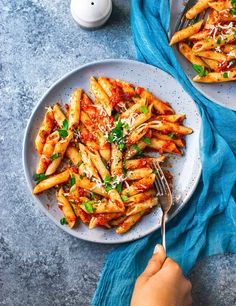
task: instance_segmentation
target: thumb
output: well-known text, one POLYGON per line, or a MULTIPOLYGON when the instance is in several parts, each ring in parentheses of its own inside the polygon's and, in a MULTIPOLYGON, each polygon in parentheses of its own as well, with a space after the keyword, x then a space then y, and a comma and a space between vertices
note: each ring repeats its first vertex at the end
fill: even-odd
POLYGON ((154 248, 154 253, 151 259, 150 259, 146 268, 142 274, 142 277, 149 278, 159 271, 162 267, 163 263, 164 263, 166 258, 166 254, 164 249, 162 245, 156 245, 155 250, 154 248))

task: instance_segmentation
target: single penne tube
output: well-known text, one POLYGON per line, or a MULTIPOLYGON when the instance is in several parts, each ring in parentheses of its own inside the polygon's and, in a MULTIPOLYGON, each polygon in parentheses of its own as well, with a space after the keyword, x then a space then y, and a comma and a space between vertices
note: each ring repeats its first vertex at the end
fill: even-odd
POLYGON ((124 211, 125 209, 125 207, 120 195, 116 189, 112 189, 108 191, 108 196, 110 200, 111 201, 116 205, 119 207, 120 211, 124 211))
POLYGON ((153 170, 151 168, 147 167, 143 168, 141 168, 133 170, 129 170, 126 175, 126 180, 139 180, 146 176, 147 176, 153 172, 153 170))
POLYGON ((207 0, 199 0, 196 4, 187 11, 186 16, 187 19, 192 19, 200 13, 207 9, 208 8, 210 4, 208 3, 211 1, 207 0))
POLYGON ((127 216, 134 215, 140 212, 148 209, 158 205, 158 199, 157 197, 153 197, 141 203, 137 203, 130 206, 128 208, 126 212, 126 214, 127 216))
POLYGON ((60 164, 63 158, 67 148, 70 142, 73 137, 73 133, 72 131, 68 131, 68 135, 67 137, 62 139, 56 144, 52 155, 50 158, 52 161, 49 165, 47 169, 45 174, 47 175, 51 175, 52 174, 56 171, 60 164))
POLYGON ((158 114, 162 115, 173 114, 174 112, 174 111, 171 107, 167 102, 164 102, 156 97, 151 93, 145 89, 143 88, 141 88, 140 91, 140 95, 141 97, 146 99, 148 103, 149 104, 153 104, 154 107, 158 114))
POLYGON ((124 165, 126 170, 132 170, 143 167, 148 166, 152 166, 155 162, 159 163, 163 163, 166 159, 166 156, 162 155, 154 158, 152 157, 142 157, 144 158, 126 160, 125 165, 124 165))
POLYGON ((223 45, 222 50, 226 53, 230 53, 232 51, 236 50, 236 44, 228 44, 224 46, 223 45))
POLYGON ((98 82, 101 86, 109 98, 112 98, 113 94, 113 89, 117 86, 115 85, 116 84, 112 85, 108 78, 103 77, 99 77, 98 80, 98 82))
POLYGON ((53 111, 51 107, 49 107, 44 117, 44 119, 40 127, 37 135, 35 141, 35 146, 37 151, 40 155, 42 154, 44 145, 48 136, 51 132, 53 128, 54 124, 54 116, 53 111))
POLYGON ((140 113, 140 111, 141 107, 145 106, 147 103, 145 96, 144 98, 138 99, 137 99, 136 103, 129 108, 119 116, 120 119, 129 118, 132 114, 136 114, 140 113))
POLYGON ((79 129, 80 131, 80 138, 83 143, 87 146, 93 148, 91 149, 99 150, 99 146, 98 142, 95 142, 97 141, 91 139, 90 137, 90 133, 86 127, 82 124, 80 123, 79 129))
POLYGON ((62 127, 65 120, 66 119, 67 119, 65 115, 61 109, 60 105, 58 103, 56 104, 55 104, 53 108, 54 118, 57 123, 59 127, 62 127))
POLYGON ((227 0, 223 2, 216 2, 218 1, 210 2, 209 0, 209 6, 215 10, 219 12, 226 10, 230 8, 232 8, 232 0, 231 1, 227 1, 227 0))
POLYGON ((161 153, 165 152, 168 153, 173 153, 178 155, 182 155, 182 152, 179 150, 174 142, 169 140, 161 140, 156 138, 152 138, 150 144, 148 144, 148 147, 158 151, 161 153))
POLYGON ((107 176, 110 177, 110 173, 103 162, 100 155, 98 151, 93 150, 93 153, 91 150, 87 150, 87 154, 88 154, 90 158, 93 163, 93 164, 96 168, 96 169, 100 175, 103 181, 104 180, 107 176))
POLYGON ((65 152, 66 157, 68 157, 74 165, 78 166, 82 163, 81 154, 76 147, 75 147, 71 145, 70 144, 67 148, 66 153, 65 152))
POLYGON ((147 146, 147 144, 141 140, 139 142, 127 148, 127 150, 125 154, 125 159, 127 159, 127 160, 131 158, 141 151, 143 151, 147 146))
POLYGON ((108 201, 107 199, 103 199, 103 200, 98 202, 94 202, 92 205, 93 208, 95 213, 97 214, 102 213, 119 213, 124 211, 124 205, 120 206, 110 200, 108 201))
POLYGON ((80 116, 80 106, 81 102, 82 90, 83 89, 79 88, 75 90, 70 99, 69 119, 69 128, 71 128, 76 126, 79 124, 80 116))
POLYGON ((189 60, 192 64, 199 65, 205 67, 207 67, 206 63, 198 56, 194 53, 190 47, 185 43, 181 42, 180 44, 179 42, 179 50, 184 57, 189 60))
POLYGON ((185 118, 186 118, 185 114, 175 114, 173 115, 164 115, 158 116, 154 119, 159 120, 164 120, 170 122, 177 123, 175 122, 182 123, 185 118))
POLYGON ((79 143, 79 147, 81 154, 81 158, 86 170, 85 171, 86 175, 90 178, 90 177, 94 177, 99 180, 100 180, 100 177, 98 173, 97 168, 94 163, 92 158, 91 157, 90 151, 81 143, 79 143))
POLYGON ((74 227, 76 220, 76 216, 73 209, 70 204, 66 197, 64 195, 64 191, 62 187, 61 187, 59 191, 56 194, 57 200, 59 204, 60 205, 65 218, 67 220, 68 224, 69 227, 72 228, 74 227))
POLYGON ((74 211, 76 215, 82 222, 82 223, 86 224, 90 224, 89 223, 91 219, 91 215, 85 212, 78 204, 72 203, 71 202, 71 206, 72 206, 74 211))
MULTIPOLYGON (((127 95, 128 95, 128 97, 135 95, 135 90, 133 84, 117 79, 116 81, 115 79, 115 83, 119 85, 121 87, 122 87, 123 92, 127 95)), ((111 83, 111 79, 109 79, 110 81, 111 83)))
POLYGON ((149 211, 149 209, 147 210, 145 212, 145 210, 138 213, 134 215, 128 216, 124 220, 117 228, 116 231, 117 234, 123 234, 127 232, 132 227, 141 219, 141 217, 149 211))
POLYGON ((77 186, 86 190, 88 190, 97 194, 102 195, 102 196, 107 197, 108 195, 103 186, 96 181, 97 182, 90 181, 87 177, 79 175, 74 173, 74 174, 76 181, 76 186, 77 186))
POLYGON ((203 60, 211 69, 212 70, 214 71, 218 69, 219 63, 218 61, 211 59, 206 58, 202 58, 203 60))
POLYGON ((39 163, 38 163, 36 171, 37 174, 44 173, 50 163, 50 158, 53 153, 55 146, 58 142, 60 137, 58 131, 55 131, 47 137, 46 142, 43 148, 42 154, 40 157, 39 163))
POLYGON ((140 203, 146 201, 155 196, 156 196, 157 193, 155 189, 149 189, 149 190, 135 195, 130 197, 127 197, 127 199, 128 200, 124 201, 126 206, 127 205, 131 205, 136 203, 140 203))
POLYGON ((82 122, 85 127, 86 125, 86 127, 90 133, 94 133, 94 125, 88 114, 84 111, 81 111, 80 117, 80 121, 82 122))
POLYGON ((135 118, 133 122, 129 127, 129 130, 134 130, 134 129, 150 119, 152 115, 152 109, 153 105, 151 105, 153 104, 149 105, 148 109, 148 113, 144 114, 140 114, 136 117, 135 118))
POLYGON ((110 228, 109 223, 112 220, 119 218, 122 214, 120 213, 103 213, 93 216, 89 224, 89 228, 91 229, 98 226, 104 226, 110 228))
POLYGON ((118 218, 110 221, 109 224, 114 227, 118 226, 128 217, 125 215, 123 215, 118 218))
POLYGON ((122 195, 130 197, 131 196, 135 195, 139 193, 147 190, 151 187, 155 180, 155 174, 151 173, 153 174, 147 175, 149 176, 144 177, 140 180, 136 181, 130 186, 122 191, 122 195))
POLYGON ((149 128, 151 128, 160 131, 166 130, 170 132, 179 134, 186 135, 190 134, 194 131, 191 128, 180 125, 176 123, 173 123, 165 121, 154 121, 150 123, 149 128))
POLYGON ((139 129, 139 127, 131 132, 131 134, 127 136, 126 142, 129 146, 130 145, 137 143, 148 131, 148 127, 143 126, 141 127, 139 129))
POLYGON ((194 34, 188 38, 188 40, 193 41, 197 41, 206 39, 209 35, 209 31, 208 29, 204 29, 198 32, 199 33, 194 34))
POLYGON ((173 141, 178 147, 185 148, 185 140, 181 138, 177 138, 177 140, 171 133, 171 136, 162 134, 156 131, 153 132, 153 137, 158 139, 165 140, 173 141))
POLYGON ((218 61, 225 61, 227 60, 227 56, 224 53, 220 52, 213 51, 209 50, 205 51, 202 51, 195 53, 199 56, 204 58, 213 60, 218 61))
POLYGON ((194 82, 207 83, 214 83, 223 82, 236 81, 236 71, 232 70, 230 71, 218 72, 214 72, 208 73, 206 76, 202 77, 198 76, 200 75, 195 76, 193 79, 194 82))
POLYGON ((171 46, 176 43, 182 41, 186 39, 194 34, 195 34, 200 30, 203 23, 203 20, 200 21, 183 29, 177 32, 173 35, 169 44, 171 46))
MULTIPOLYGON (((214 38, 210 38, 206 41, 201 41, 197 42, 193 45, 192 50, 196 53, 207 50, 213 49, 219 46, 223 46, 229 43, 234 41, 236 38, 236 36, 232 28, 232 33, 227 35, 228 34, 221 34, 221 35, 214 38)), ((236 28, 235 29, 236 31, 236 28)))
POLYGON ((105 161, 109 162, 111 158, 111 148, 110 143, 108 143, 104 136, 105 135, 100 132, 99 135, 100 135, 99 138, 99 152, 101 156, 105 161))
POLYGON ((118 148, 117 144, 113 143, 111 145, 111 162, 110 169, 111 175, 112 177, 117 176, 121 176, 123 173, 122 166, 123 168, 122 161, 122 151, 118 149, 118 148))
POLYGON ((91 77, 90 80, 90 89, 93 94, 95 98, 95 104, 101 104, 108 115, 109 116, 111 116, 112 108, 111 103, 110 105, 110 100, 109 98, 101 86, 96 80, 94 77, 91 77))
POLYGON ((70 173, 69 169, 66 170, 60 173, 50 177, 42 181, 34 187, 33 192, 34 195, 42 192, 56 186, 57 185, 64 183, 65 183, 69 180, 70 174, 70 173))

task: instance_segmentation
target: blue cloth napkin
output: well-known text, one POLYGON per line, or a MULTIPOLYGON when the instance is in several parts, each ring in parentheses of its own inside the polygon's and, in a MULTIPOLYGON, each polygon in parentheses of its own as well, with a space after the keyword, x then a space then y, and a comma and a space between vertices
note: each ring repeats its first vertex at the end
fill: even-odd
MULTIPOLYGON (((183 87, 192 97, 198 106, 202 117, 201 143, 200 148, 202 167, 202 176, 197 188, 188 205, 174 218, 167 225, 167 245, 168 255, 178 262, 184 271, 188 273, 198 260, 204 256, 228 252, 236 252, 236 188, 235 184, 236 178, 236 113, 213 103, 206 98, 195 89, 185 75, 173 52, 172 48, 168 46, 168 31, 170 15, 168 0, 133 0, 131 10, 131 22, 134 40, 139 60, 156 66, 170 74, 180 82, 183 87)), ((93 306, 129 306, 134 284, 137 277, 144 269, 153 252, 154 247, 160 240, 160 229, 152 234, 134 242, 122 245, 116 249, 107 257, 100 281, 92 303, 93 306)))

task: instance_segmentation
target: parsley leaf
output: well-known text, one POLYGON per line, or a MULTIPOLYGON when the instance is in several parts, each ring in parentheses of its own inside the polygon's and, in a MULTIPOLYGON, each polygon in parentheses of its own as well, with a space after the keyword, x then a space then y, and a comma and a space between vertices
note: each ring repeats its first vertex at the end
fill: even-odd
POLYGON ((229 67, 233 66, 236 62, 236 59, 233 59, 229 61, 228 67, 229 67))
POLYGON ((109 184, 111 181, 111 177, 107 174, 104 179, 104 183, 106 184, 109 184))
POLYGON ((223 78, 228 78, 228 72, 224 72, 223 74, 223 78))
POLYGON ((123 201, 127 201, 128 199, 128 197, 124 195, 121 195, 121 197, 123 201))
POLYGON ((234 9, 230 9, 230 14, 232 15, 236 15, 236 8, 232 8, 234 9))
POLYGON ((67 222, 66 218, 62 218, 61 220, 60 218, 60 223, 61 225, 65 225, 69 223, 67 222))
POLYGON ((216 44, 219 44, 221 43, 221 38, 219 36, 216 42, 218 43, 216 44))
POLYGON ((235 5, 236 4, 236 0, 232 0, 231 3, 233 5, 235 5))
POLYGON ((67 119, 66 118, 63 122, 62 129, 64 130, 68 130, 69 124, 67 119))
POLYGON ((71 187, 76 184, 76 181, 75 176, 73 173, 70 179, 70 187, 71 187))
POLYGON ((140 150, 134 157, 136 158, 137 157, 143 157, 143 150, 140 150))
POLYGON ((114 118, 116 121, 119 117, 119 113, 117 113, 114 115, 114 118))
POLYGON ((62 138, 64 138, 68 136, 68 132, 66 130, 62 129, 58 129, 59 136, 62 138))
POLYGON ((109 191, 113 189, 111 185, 109 184, 107 184, 105 188, 106 191, 109 191))
POLYGON ((193 64, 192 66, 195 71, 197 72, 200 77, 206 76, 208 74, 208 70, 203 67, 200 65, 193 64))
POLYGON ((116 187, 117 190, 120 194, 122 190, 122 183, 119 183, 116 187))
POLYGON ((149 112, 148 108, 145 106, 141 106, 140 108, 140 112, 146 114, 150 113, 149 112))
POLYGON ((168 136, 174 139, 175 138, 175 134, 174 133, 170 133, 168 136))
POLYGON ((136 98, 140 98, 140 95, 138 94, 134 94, 133 97, 136 98))
POLYGON ((87 202, 82 202, 82 205, 84 205, 86 212, 91 213, 93 213, 93 209, 92 205, 95 201, 96 200, 92 200, 87 202))
POLYGON ((62 156, 62 154, 60 153, 56 153, 50 156, 50 160, 52 160, 52 161, 62 156))
POLYGON ((38 183, 46 179, 48 177, 43 173, 39 174, 35 174, 33 175, 33 179, 38 183))
POLYGON ((115 138, 118 142, 122 141, 123 137, 123 134, 122 123, 120 119, 119 121, 115 123, 115 128, 113 129, 111 133, 108 137, 108 141, 111 143, 115 141, 115 138))
POLYGON ((119 150, 123 151, 122 150, 124 149, 125 145, 124 143, 120 143, 118 146, 119 150))
POLYGON ((138 145, 136 144, 134 144, 132 145, 133 149, 137 151, 138 149, 138 145))
POLYGON ((143 136, 142 141, 146 144, 150 144, 151 142, 150 138, 144 137, 143 136))

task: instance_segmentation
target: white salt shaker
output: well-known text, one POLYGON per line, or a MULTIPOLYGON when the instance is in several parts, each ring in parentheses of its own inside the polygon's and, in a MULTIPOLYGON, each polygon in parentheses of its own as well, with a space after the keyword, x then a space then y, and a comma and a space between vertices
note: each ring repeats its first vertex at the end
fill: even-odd
POLYGON ((74 19, 81 27, 88 29, 94 29, 99 27, 103 25, 109 18, 111 14, 112 10, 112 0, 71 0, 71 12, 74 19))

